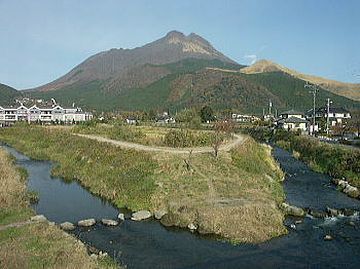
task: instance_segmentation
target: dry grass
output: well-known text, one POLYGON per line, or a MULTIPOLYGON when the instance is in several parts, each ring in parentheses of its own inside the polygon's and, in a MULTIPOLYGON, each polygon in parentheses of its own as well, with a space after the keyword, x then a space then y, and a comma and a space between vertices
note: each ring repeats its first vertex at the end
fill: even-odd
POLYGON ((283 223, 284 217, 277 205, 285 199, 281 183, 283 174, 271 156, 269 148, 258 144, 250 138, 245 144, 229 153, 223 153, 216 159, 210 154, 200 154, 190 157, 191 171, 187 168, 183 159, 179 156, 171 156, 164 154, 158 154, 159 168, 157 172, 157 190, 152 198, 153 210, 165 208, 171 213, 163 220, 163 224, 184 227, 191 223, 198 225, 200 233, 213 233, 229 239, 235 242, 259 242, 287 233, 283 223))
POLYGON ((167 224, 185 227, 192 222, 199 226, 199 231, 203 233, 214 233, 236 242, 260 242, 287 232, 283 224, 284 217, 277 205, 283 201, 284 195, 281 183, 283 174, 271 156, 269 148, 259 144, 250 138, 242 145, 228 152, 221 152, 216 159, 211 153, 197 154, 188 156, 164 153, 153 153, 146 163, 142 161, 147 154, 142 152, 127 151, 110 145, 95 142, 82 138, 75 138, 67 133, 53 130, 54 134, 47 133, 47 140, 36 139, 32 140, 28 137, 43 137, 43 133, 49 129, 32 128, 30 131, 21 129, 3 132, 2 136, 8 142, 31 156, 41 156, 61 163, 54 171, 55 174, 67 178, 77 178, 93 192, 101 195, 118 205, 126 203, 130 209, 149 209, 153 211, 160 209, 166 209, 170 212, 164 220, 167 224), (135 171, 152 171, 143 175, 147 175, 143 181, 136 180, 142 175, 135 171), (130 174, 128 169, 123 168, 129 166, 134 166, 134 173, 130 174), (150 161, 155 164, 146 170, 150 161), (97 160, 89 164, 89 160, 97 160), (139 200, 139 196, 147 198, 139 200), (186 165, 185 160, 191 165, 186 165), (152 187, 147 191, 147 186, 152 187), (74 156, 71 160, 68 156, 74 156), (113 190, 119 190, 116 194, 113 190), (68 139, 73 140, 70 144, 68 139))
POLYGON ((46 223, 41 224, 33 224, 29 226, 24 226, 20 228, 14 228, 0 233, 0 239, 1 243, 0 250, 0 266, 3 268, 86 268, 100 268, 99 264, 87 255, 86 248, 83 244, 61 230, 54 226, 50 226, 46 223))
POLYGON ((0 150, 0 209, 10 208, 21 208, 27 205, 25 197, 26 187, 20 175, 13 166, 9 165, 12 161, 8 155, 4 151, 0 150))
MULTIPOLYGON (((86 248, 83 244, 57 227, 49 225, 49 223, 34 224, 36 223, 15 228, 10 228, 0 231, 0 268, 116 268, 117 266, 108 258, 97 261, 93 260, 88 256, 86 248)), ((21 176, 20 172, 15 166, 12 160, 6 152, 0 149, 0 198, 1 206, 0 210, 1 224, 6 224, 12 222, 18 222, 29 218, 31 211, 28 206, 26 192, 25 179, 21 176)))

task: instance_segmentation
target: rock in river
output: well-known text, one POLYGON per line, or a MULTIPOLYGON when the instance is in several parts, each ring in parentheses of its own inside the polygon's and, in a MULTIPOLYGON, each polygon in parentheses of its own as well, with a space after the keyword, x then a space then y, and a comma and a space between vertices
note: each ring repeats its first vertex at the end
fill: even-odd
POLYGON ((122 221, 126 220, 125 219, 125 215, 123 213, 119 213, 118 215, 118 219, 120 219, 122 221))
POLYGON ((60 228, 67 231, 70 231, 75 229, 75 225, 73 223, 69 222, 65 222, 60 224, 60 228))
POLYGON ((102 219, 101 221, 104 225, 111 226, 116 226, 118 225, 118 221, 113 220, 109 219, 102 219))
POLYGON ((350 197, 354 198, 358 198, 360 196, 360 192, 358 188, 356 187, 350 186, 352 185, 347 185, 343 190, 343 192, 349 196, 350 197))
POLYGON ((331 235, 325 235, 324 239, 325 241, 329 241, 333 239, 331 235))
POLYGON ((327 216, 326 212, 319 211, 312 209, 310 209, 309 212, 310 215, 316 218, 325 218, 327 216))
POLYGON ((138 221, 147 219, 151 217, 152 215, 149 211, 145 210, 141 210, 141 211, 136 212, 132 214, 131 220, 138 221))
POLYGON ((282 203, 281 207, 285 212, 288 215, 294 216, 301 217, 305 216, 305 211, 301 208, 287 204, 288 203, 282 203))
POLYGON ((43 215, 38 215, 31 217, 30 220, 36 222, 43 222, 47 221, 47 218, 43 215))
POLYGON ((349 184, 347 181, 343 180, 339 180, 338 183, 338 187, 342 190, 346 188, 349 184))
POLYGON ((78 226, 87 227, 95 225, 96 222, 95 219, 91 218, 91 219, 80 220, 78 223, 78 226))
POLYGON ((154 212, 154 215, 155 219, 160 220, 166 213, 167 215, 167 211, 165 210, 158 210, 154 212))
POLYGON ((334 217, 339 216, 342 212, 340 210, 327 207, 326 211, 327 211, 329 216, 334 217))
POLYGON ((192 231, 196 230, 197 228, 197 226, 195 224, 191 223, 189 225, 188 223, 188 227, 187 225, 188 229, 190 229, 192 231))

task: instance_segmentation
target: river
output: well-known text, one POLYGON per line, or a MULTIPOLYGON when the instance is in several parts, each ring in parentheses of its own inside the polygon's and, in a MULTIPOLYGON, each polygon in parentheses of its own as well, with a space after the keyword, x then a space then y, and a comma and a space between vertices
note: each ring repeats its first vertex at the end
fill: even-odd
MULTIPOLYGON (((229 243, 197 235, 185 230, 164 228, 158 221, 152 220, 137 222, 127 219, 116 227, 108 227, 98 224, 91 228, 78 228, 72 233, 84 242, 106 252, 122 264, 126 264, 128 268, 270 268, 360 268, 360 222, 357 212, 353 216, 319 219, 308 217, 304 218, 302 223, 295 224, 296 219, 288 217, 284 222, 289 228, 289 234, 260 244, 242 244, 235 246, 229 243), (331 235, 334 240, 324 241, 324 235, 331 235)), ((33 206, 37 214, 43 214, 51 221, 58 223, 66 221, 74 222, 87 218, 94 218, 98 220, 102 218, 116 218, 118 213, 123 212, 127 218, 131 214, 125 210, 117 209, 107 202, 93 195, 75 181, 67 183, 59 178, 53 178, 50 174, 52 166, 51 162, 32 160, 10 147, 3 145, 5 149, 16 157, 17 163, 28 171, 28 189, 39 193, 39 202, 33 206)), ((275 147, 273 154, 280 164, 286 175, 284 186, 287 202, 294 205, 316 209, 323 210, 327 207, 352 209, 360 211, 360 201, 348 197, 334 188, 328 176, 311 171, 305 164, 294 158, 287 152, 275 147)))

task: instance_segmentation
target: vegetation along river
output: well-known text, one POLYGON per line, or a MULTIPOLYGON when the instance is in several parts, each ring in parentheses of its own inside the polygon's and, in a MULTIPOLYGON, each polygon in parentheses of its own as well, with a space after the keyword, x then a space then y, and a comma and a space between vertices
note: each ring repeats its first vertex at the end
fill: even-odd
MULTIPOLYGON (((164 228, 159 222, 152 220, 137 222, 129 220, 130 212, 123 211, 127 219, 116 227, 106 227, 100 224, 90 228, 77 228, 73 233, 84 242, 108 253, 122 264, 126 264, 130 268, 360 268, 360 222, 357 211, 360 211, 360 201, 348 197, 339 191, 331 184, 328 176, 311 171, 306 164, 292 157, 290 153, 275 147, 273 154, 287 175, 284 184, 287 202, 293 205, 324 211, 326 207, 351 209, 356 212, 348 216, 313 218, 309 215, 300 222, 293 218, 287 218, 285 223, 289 228, 289 234, 260 244, 241 244, 236 246, 207 237, 202 237, 185 230, 164 228), (332 240, 324 241, 324 235, 331 235, 332 240)), ((110 204, 91 194, 76 182, 67 183, 58 178, 52 178, 50 174, 52 166, 51 162, 37 161, 30 159, 8 146, 2 146, 9 152, 16 157, 18 164, 27 170, 29 175, 28 188, 39 193, 39 202, 33 206, 37 214, 43 214, 51 221, 58 223, 66 221, 76 222, 82 219, 91 218, 99 219, 104 218, 116 219, 119 210, 110 204)))

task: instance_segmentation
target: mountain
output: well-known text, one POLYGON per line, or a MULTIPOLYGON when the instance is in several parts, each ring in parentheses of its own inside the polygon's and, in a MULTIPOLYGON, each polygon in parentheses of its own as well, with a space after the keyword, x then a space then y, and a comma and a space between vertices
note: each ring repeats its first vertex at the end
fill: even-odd
MULTIPOLYGON (((109 111, 114 110, 169 110, 173 111, 188 107, 201 107, 205 105, 209 105, 218 110, 229 109, 239 112, 261 114, 263 109, 267 107, 269 100, 271 100, 275 108, 279 111, 291 109, 306 111, 312 107, 312 97, 304 86, 306 82, 281 71, 252 74, 245 74, 236 69, 229 69, 220 62, 188 59, 175 63, 157 66, 161 69, 171 70, 170 74, 144 87, 126 89, 118 92, 111 92, 105 93, 99 90, 105 83, 98 80, 87 83, 75 84, 56 91, 38 92, 32 92, 33 97, 48 99, 53 98, 65 105, 70 105, 76 100, 77 104, 92 109, 109 111), (211 65, 216 67, 207 67, 211 65)), ((360 109, 360 103, 320 88, 317 97, 317 105, 325 105, 326 98, 330 98, 336 106, 343 106, 349 109, 360 109)))
POLYGON ((140 47, 132 49, 113 49, 95 54, 77 66, 65 75, 50 83, 35 89, 37 91, 49 91, 56 90, 78 83, 86 83, 97 80, 106 81, 104 88, 107 91, 119 91, 131 87, 145 86, 170 73, 166 70, 162 69, 156 66, 177 62, 186 59, 216 60, 240 67, 237 63, 216 50, 208 41, 196 34, 192 33, 187 36, 180 32, 174 31, 170 31, 165 37, 140 47))
POLYGON ((317 84, 323 88, 335 94, 340 95, 360 102, 360 84, 349 83, 345 83, 333 80, 331 80, 315 76, 303 74, 267 60, 260 60, 250 66, 241 69, 241 72, 247 74, 253 74, 275 72, 283 72, 288 74, 296 78, 304 80, 314 84, 317 84))
POLYGON ((0 83, 0 105, 9 105, 9 104, 14 102, 15 98, 21 95, 17 90, 9 86, 0 83))
MULTIPOLYGON (((112 49, 108 51, 99 53, 89 58, 62 77, 48 84, 26 92, 29 97, 47 99, 55 98, 58 102, 64 105, 70 105, 74 103, 87 109, 94 109, 99 111, 144 110, 169 110, 173 111, 192 106, 200 107, 204 105, 209 105, 216 109, 232 109, 240 112, 261 114, 270 100, 279 111, 293 109, 306 111, 312 107, 312 98, 308 90, 303 87, 306 81, 315 82, 315 77, 303 75, 274 63, 267 61, 261 61, 249 67, 240 65, 216 50, 208 41, 195 34, 185 35, 179 32, 173 31, 162 38, 138 48, 130 49, 112 49)), ((348 98, 344 88, 329 89, 323 79, 317 99, 318 105, 324 105, 327 97, 331 99, 336 106, 343 106, 350 109, 360 108, 360 102, 349 99, 357 94, 354 89, 348 98)), ((336 82, 330 81, 336 86, 336 82)))

